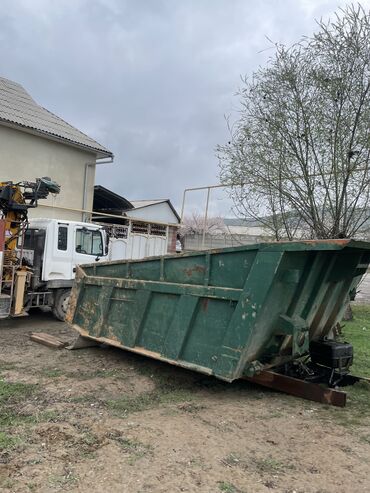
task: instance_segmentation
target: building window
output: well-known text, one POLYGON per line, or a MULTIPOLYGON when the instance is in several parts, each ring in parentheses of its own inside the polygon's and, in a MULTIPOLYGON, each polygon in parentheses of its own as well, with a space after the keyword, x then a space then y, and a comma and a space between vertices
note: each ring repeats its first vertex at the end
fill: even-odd
POLYGON ((166 229, 167 229, 165 225, 155 224, 150 224, 150 234, 156 236, 166 236, 166 229))
POLYGON ((66 226, 59 226, 58 229, 58 250, 66 251, 67 250, 68 234, 68 227, 66 226))
POLYGON ((133 233, 148 234, 149 232, 149 225, 148 223, 138 222, 132 222, 131 227, 131 232, 133 233))
POLYGON ((103 244, 101 232, 98 230, 90 230, 86 228, 82 228, 76 230, 76 252, 89 255, 99 256, 103 256, 103 244))
POLYGON ((110 238, 116 238, 127 239, 128 235, 128 226, 112 225, 110 226, 105 226, 105 228, 110 238))

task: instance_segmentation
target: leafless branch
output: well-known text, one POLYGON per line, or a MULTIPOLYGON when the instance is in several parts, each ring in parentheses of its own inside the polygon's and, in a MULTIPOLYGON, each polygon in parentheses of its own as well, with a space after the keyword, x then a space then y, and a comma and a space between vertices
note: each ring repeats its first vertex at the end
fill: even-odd
POLYGON ((236 183, 229 191, 239 215, 256 218, 273 233, 276 239, 304 237, 327 238, 363 235, 369 222, 370 144, 370 14, 359 5, 353 5, 339 10, 332 22, 318 21, 318 32, 288 48, 275 42, 275 54, 265 67, 261 68, 249 78, 243 78, 243 85, 239 91, 240 107, 236 121, 227 120, 231 138, 228 143, 217 148, 222 183, 236 183))

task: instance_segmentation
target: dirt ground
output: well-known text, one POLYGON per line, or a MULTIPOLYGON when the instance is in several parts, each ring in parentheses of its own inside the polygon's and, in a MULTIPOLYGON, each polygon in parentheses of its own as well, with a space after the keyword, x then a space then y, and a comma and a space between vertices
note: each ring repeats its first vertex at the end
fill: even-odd
POLYGON ((370 492, 370 414, 354 413, 350 401, 346 409, 331 408, 274 392, 243 382, 229 384, 113 348, 103 347, 74 350, 54 350, 30 341, 29 336, 32 331, 44 331, 69 341, 76 336, 65 324, 55 321, 49 313, 37 312, 27 318, 1 322, 0 372, 3 383, 3 396, 0 419, 0 490, 6 492, 50 492, 65 491, 86 493, 103 492, 163 492, 248 493, 271 492, 293 493, 370 492))

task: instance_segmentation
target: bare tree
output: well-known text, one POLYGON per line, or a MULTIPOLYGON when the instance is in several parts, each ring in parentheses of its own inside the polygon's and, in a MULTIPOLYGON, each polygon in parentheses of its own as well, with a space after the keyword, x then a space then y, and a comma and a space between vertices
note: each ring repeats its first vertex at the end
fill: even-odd
POLYGON ((351 6, 341 9, 330 22, 319 21, 317 33, 288 48, 277 43, 274 55, 265 68, 261 68, 250 78, 244 78, 239 94, 241 106, 237 121, 233 125, 229 124, 230 142, 217 148, 222 183, 231 184, 231 195, 239 215, 257 218, 274 233, 277 239, 301 236, 313 238, 332 238, 353 236, 364 228, 369 215, 370 97, 370 15, 360 6, 351 6))
POLYGON ((194 212, 189 216, 185 216, 183 222, 180 233, 183 235, 202 234, 204 230, 206 234, 214 235, 226 232, 226 228, 224 222, 222 218, 217 216, 215 217, 208 217, 206 220, 204 215, 194 212))

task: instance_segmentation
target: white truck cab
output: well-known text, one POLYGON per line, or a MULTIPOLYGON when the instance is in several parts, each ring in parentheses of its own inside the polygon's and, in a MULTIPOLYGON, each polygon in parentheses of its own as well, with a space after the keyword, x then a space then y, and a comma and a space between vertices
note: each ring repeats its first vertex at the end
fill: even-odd
POLYGON ((25 310, 37 306, 50 306, 55 316, 63 320, 67 309, 70 290, 73 283, 75 268, 77 264, 84 264, 96 262, 107 258, 108 250, 107 240, 105 232, 101 226, 89 223, 52 219, 31 219, 22 241, 18 246, 18 250, 26 263, 32 270, 30 284, 26 292, 25 310))

